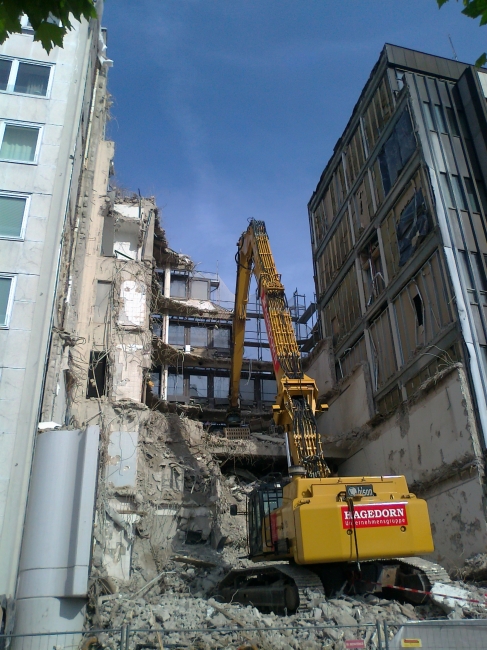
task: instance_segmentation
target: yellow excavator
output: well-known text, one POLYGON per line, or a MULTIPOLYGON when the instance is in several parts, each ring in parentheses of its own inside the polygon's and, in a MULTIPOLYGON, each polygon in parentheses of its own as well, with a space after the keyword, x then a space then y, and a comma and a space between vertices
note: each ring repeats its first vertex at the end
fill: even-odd
MULTIPOLYGON (((247 521, 249 557, 256 565, 249 568, 231 571, 218 586, 218 593, 223 600, 250 604, 268 610, 292 612, 303 606, 310 591, 358 593, 391 590, 392 586, 427 591, 436 580, 450 580, 445 571, 437 565, 414 556, 431 553, 434 547, 426 502, 410 494, 404 476, 364 476, 346 477, 332 476, 326 460, 314 414, 327 410, 327 405, 319 403, 315 380, 303 373, 300 355, 282 283, 276 268, 264 222, 252 220, 238 242, 235 305, 233 325, 228 424, 237 427, 240 423, 239 387, 244 349, 246 314, 251 275, 256 276, 277 386, 277 398, 272 408, 274 421, 284 435, 288 464, 288 476, 264 479, 248 498, 247 521)), ((404 591, 419 602, 424 601, 424 595, 404 591)))

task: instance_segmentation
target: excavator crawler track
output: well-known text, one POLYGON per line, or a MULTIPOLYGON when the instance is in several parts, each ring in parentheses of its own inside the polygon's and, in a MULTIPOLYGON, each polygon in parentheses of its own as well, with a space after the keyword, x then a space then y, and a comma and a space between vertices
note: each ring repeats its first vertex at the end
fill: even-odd
MULTIPOLYGON (((260 609, 282 612, 293 612, 310 608, 313 604, 310 598, 318 593, 325 598, 325 591, 319 572, 325 578, 327 565, 315 566, 314 570, 301 566, 284 562, 274 562, 243 569, 232 570, 217 586, 217 593, 225 602, 238 602, 242 604, 250 604, 260 609), (316 573, 316 569, 322 569, 316 573)), ((399 568, 396 585, 398 590, 390 589, 390 593, 403 597, 410 602, 420 604, 428 600, 427 593, 436 582, 449 583, 451 579, 445 569, 437 564, 419 557, 408 557, 378 561, 384 568, 391 566, 399 568), (399 590, 401 586, 409 587, 406 594, 399 590), (411 588, 418 593, 411 593, 411 588)), ((377 561, 369 563, 377 566, 377 561)), ((370 564, 366 562, 363 567, 370 564)))
POLYGON ((311 604, 309 592, 318 592, 325 597, 323 586, 319 577, 312 571, 304 567, 284 563, 276 562, 243 569, 237 569, 228 573, 218 586, 216 592, 225 602, 238 602, 246 605, 250 604, 262 609, 284 612, 285 611, 292 612, 308 608, 311 604))
POLYGON ((452 582, 450 576, 444 568, 437 564, 419 557, 410 557, 406 558, 397 558, 397 561, 404 565, 421 571, 427 578, 431 586, 436 582, 447 583, 452 582))
POLYGON ((294 581, 299 593, 299 605, 298 610, 309 608, 311 604, 309 596, 309 591, 321 593, 324 597, 325 594, 321 579, 312 571, 302 566, 289 564, 280 564, 279 570, 294 581))

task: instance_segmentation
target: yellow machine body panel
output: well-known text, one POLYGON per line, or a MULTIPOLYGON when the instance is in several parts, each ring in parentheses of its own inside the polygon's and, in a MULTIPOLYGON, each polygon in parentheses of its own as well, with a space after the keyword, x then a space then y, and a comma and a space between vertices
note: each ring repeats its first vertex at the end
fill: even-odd
POLYGON ((336 562, 351 562, 427 554, 434 550, 426 502, 410 494, 404 476, 391 477, 339 477, 318 479, 296 478, 283 488, 282 506, 272 512, 265 519, 263 532, 266 540, 262 560, 293 558, 297 564, 318 564, 336 562), (373 491, 373 496, 357 496, 346 499, 346 487, 365 486, 373 491), (287 550, 281 555, 275 553, 276 543, 284 542, 280 547, 287 550))

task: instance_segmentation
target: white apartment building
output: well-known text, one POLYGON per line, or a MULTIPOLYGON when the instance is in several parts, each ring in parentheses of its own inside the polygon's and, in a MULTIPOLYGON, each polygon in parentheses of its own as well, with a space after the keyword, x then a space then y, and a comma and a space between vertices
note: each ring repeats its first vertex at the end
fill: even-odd
MULTIPOLYGON (((89 146, 96 80, 100 71, 106 67, 104 36, 98 20, 89 22, 82 20, 66 35, 63 49, 55 47, 48 55, 34 37, 26 20, 22 34, 13 34, 0 48, 0 601, 7 611, 15 598, 26 506, 52 330, 56 325, 56 289, 63 276, 60 266, 62 249, 76 241, 78 195, 89 146)), ((69 290, 63 302, 69 305, 69 290)))

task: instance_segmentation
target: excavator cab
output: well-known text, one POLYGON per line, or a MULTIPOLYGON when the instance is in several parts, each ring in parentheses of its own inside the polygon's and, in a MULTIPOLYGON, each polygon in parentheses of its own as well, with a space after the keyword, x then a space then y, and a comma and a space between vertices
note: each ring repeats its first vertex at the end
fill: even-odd
POLYGON ((261 483, 249 496, 247 515, 248 544, 249 548, 249 559, 255 559, 264 555, 274 554, 274 542, 271 537, 271 532, 269 520, 270 514, 282 506, 283 496, 283 485, 282 481, 261 483))

